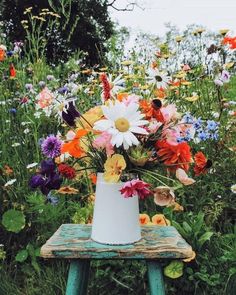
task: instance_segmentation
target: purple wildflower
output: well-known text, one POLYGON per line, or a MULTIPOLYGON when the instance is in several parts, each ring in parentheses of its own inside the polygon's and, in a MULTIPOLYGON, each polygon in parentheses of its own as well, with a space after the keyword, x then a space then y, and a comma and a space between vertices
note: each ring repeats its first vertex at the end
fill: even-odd
POLYGON ((69 105, 65 112, 64 110, 62 113, 62 117, 65 122, 71 127, 75 126, 75 119, 80 117, 81 116, 80 114, 73 103, 74 102, 69 102, 69 105))
POLYGON ((61 153, 61 149, 62 141, 57 138, 56 136, 52 135, 50 135, 44 140, 41 146, 42 153, 47 157, 52 158, 54 158, 60 155, 61 153))

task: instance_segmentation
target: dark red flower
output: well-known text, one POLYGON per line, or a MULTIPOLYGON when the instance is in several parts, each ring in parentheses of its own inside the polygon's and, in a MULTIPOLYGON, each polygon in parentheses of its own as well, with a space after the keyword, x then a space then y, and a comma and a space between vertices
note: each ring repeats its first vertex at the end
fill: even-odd
POLYGON ((155 145, 157 152, 157 154, 162 162, 166 165, 167 165, 169 170, 174 170, 174 171, 179 168, 181 168, 188 172, 189 169, 189 165, 191 161, 192 163, 192 157, 190 147, 186 142, 182 142, 177 144, 178 145, 173 145, 169 144, 166 140, 158 140, 155 145))
POLYGON ((110 93, 111 89, 110 84, 108 80, 107 75, 105 73, 101 73, 100 76, 100 80, 102 83, 103 93, 103 97, 105 101, 106 101, 111 98, 111 94, 110 93))
POLYGON ((76 170, 72 167, 66 164, 59 164, 58 166, 58 170, 60 174, 64 177, 69 179, 73 179, 76 175, 76 170))
POLYGON ((194 157, 195 164, 194 169, 195 175, 198 176, 201 174, 206 174, 208 170, 212 165, 212 161, 207 159, 203 153, 202 152, 198 152, 194 157))

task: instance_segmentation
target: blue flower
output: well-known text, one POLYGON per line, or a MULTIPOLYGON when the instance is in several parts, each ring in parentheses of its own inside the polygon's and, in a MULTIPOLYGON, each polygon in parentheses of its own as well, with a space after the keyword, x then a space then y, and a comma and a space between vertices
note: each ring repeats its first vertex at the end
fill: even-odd
POLYGON ((17 110, 15 108, 11 108, 10 110, 9 108, 9 112, 14 115, 16 115, 17 110))
POLYGON ((200 140, 203 141, 207 140, 208 136, 208 134, 202 129, 200 130, 198 130, 198 134, 197 135, 200 140))
POLYGON ((189 124, 193 124, 194 122, 194 118, 188 111, 183 117, 184 123, 189 124))
POLYGON ((203 122, 200 116, 194 123, 194 125, 193 125, 196 130, 202 127, 203 122))
POLYGON ((207 129, 211 131, 215 131, 218 127, 218 123, 212 120, 208 120, 207 123, 207 129))
POLYGON ((47 198, 48 202, 55 206, 56 205, 57 205, 59 201, 58 198, 58 197, 52 195, 50 191, 49 194, 48 193, 47 198))

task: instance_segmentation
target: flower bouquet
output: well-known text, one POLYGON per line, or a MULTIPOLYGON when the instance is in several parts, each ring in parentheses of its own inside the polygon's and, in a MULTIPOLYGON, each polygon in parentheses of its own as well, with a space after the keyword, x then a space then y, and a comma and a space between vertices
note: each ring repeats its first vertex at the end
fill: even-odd
MULTIPOLYGON (((196 176, 205 173, 211 167, 211 161, 206 158, 202 152, 198 152, 193 156, 188 142, 194 138, 196 132, 203 129, 204 122, 193 117, 188 113, 183 116, 177 112, 175 104, 168 104, 164 97, 143 97, 125 92, 121 92, 122 88, 110 82, 106 74, 102 73, 100 77, 102 89, 102 105, 98 105, 81 114, 75 104, 75 100, 71 99, 64 101, 61 109, 61 117, 69 128, 64 137, 60 135, 56 136, 50 134, 41 144, 42 152, 49 159, 42 162, 40 172, 31 178, 30 183, 32 188, 39 187, 44 194, 48 195, 52 189, 59 189, 64 178, 73 179, 76 175, 80 177, 92 175, 93 181, 96 185, 94 214, 92 224, 92 239, 98 242, 109 244, 128 244, 137 241, 141 238, 139 222, 139 201, 151 197, 158 206, 175 206, 175 200, 174 190, 181 184, 190 185, 196 181, 187 175, 193 162, 196 176), (93 176, 97 175, 96 183, 93 176)), ((158 83, 163 82, 159 87, 159 93, 164 93, 166 84, 169 80, 158 73, 152 77, 151 82, 155 78, 158 83)), ((208 133, 216 133, 218 129, 216 122, 208 129, 208 133)), ((119 77, 118 82, 123 82, 119 77)))

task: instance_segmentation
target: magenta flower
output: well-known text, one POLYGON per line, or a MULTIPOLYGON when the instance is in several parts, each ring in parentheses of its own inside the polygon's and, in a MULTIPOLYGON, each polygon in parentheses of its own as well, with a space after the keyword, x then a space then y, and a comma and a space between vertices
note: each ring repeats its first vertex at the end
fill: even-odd
POLYGON ((123 197, 127 198, 135 196, 137 196, 141 199, 144 199, 149 196, 152 195, 152 191, 149 189, 150 185, 138 179, 134 179, 130 181, 127 181, 121 189, 120 191, 123 196, 123 197))

